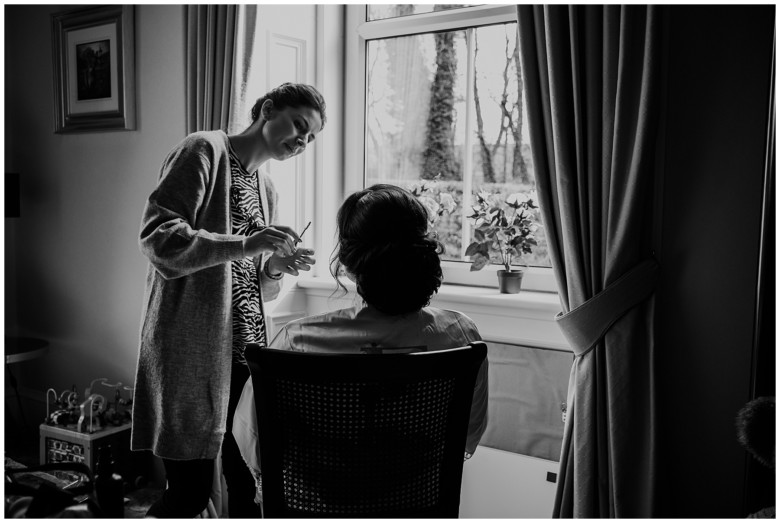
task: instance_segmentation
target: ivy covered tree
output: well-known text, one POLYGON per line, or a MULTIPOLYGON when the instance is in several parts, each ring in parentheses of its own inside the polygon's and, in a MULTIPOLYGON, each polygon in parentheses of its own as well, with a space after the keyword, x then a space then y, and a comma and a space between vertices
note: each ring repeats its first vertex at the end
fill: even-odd
MULTIPOLYGON (((438 175, 444 180, 461 180, 462 176, 460 165, 455 156, 454 139, 454 125, 455 85, 457 69, 457 60, 454 43, 456 34, 451 32, 434 33, 436 53, 436 67, 431 88, 430 103, 426 129, 426 140, 423 158, 422 179, 432 179, 438 175)), ((457 5, 435 5, 434 11, 454 8, 457 5)))

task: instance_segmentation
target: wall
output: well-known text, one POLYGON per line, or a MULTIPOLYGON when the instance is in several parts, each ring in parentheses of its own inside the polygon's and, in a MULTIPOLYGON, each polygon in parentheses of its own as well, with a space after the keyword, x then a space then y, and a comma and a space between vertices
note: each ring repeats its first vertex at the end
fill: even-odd
POLYGON ((662 279, 658 303, 657 380, 661 468, 658 485, 664 501, 663 517, 744 517, 742 505, 746 455, 737 444, 733 420, 738 409, 750 399, 751 357, 754 324, 765 138, 773 41, 774 6, 709 6, 675 6, 671 9, 666 157, 663 199, 662 279))
POLYGON ((104 377, 131 385, 134 379, 146 263, 138 248, 137 238, 144 201, 154 187, 164 154, 185 135, 184 96, 184 7, 173 5, 140 5, 135 7, 136 83, 137 130, 70 134, 53 133, 53 100, 51 14, 74 6, 6 5, 5 10, 5 97, 5 171, 21 172, 21 218, 6 219, 5 259, 6 265, 5 334, 33 335, 50 341, 50 353, 43 359, 14 365, 24 396, 40 399, 47 388, 54 387, 58 392, 75 384, 82 394, 91 379, 104 377))

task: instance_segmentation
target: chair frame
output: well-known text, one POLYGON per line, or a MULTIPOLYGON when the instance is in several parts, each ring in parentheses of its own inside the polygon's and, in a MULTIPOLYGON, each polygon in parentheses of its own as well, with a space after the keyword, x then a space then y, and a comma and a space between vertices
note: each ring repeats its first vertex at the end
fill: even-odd
POLYGON ((245 353, 253 382, 260 439, 260 463, 263 479, 263 517, 291 517, 295 518, 332 517, 389 517, 396 518, 419 517, 458 518, 464 453, 473 394, 477 373, 488 353, 485 342, 475 342, 463 347, 436 351, 399 354, 373 354, 296 352, 261 347, 256 344, 249 344, 245 353), (441 468, 438 505, 424 509, 396 510, 390 513, 311 513, 287 506, 284 500, 282 450, 285 443, 276 401, 275 381, 284 379, 303 380, 313 383, 356 381, 365 382, 367 376, 377 376, 382 383, 396 381, 406 382, 412 379, 455 378, 453 394, 447 416, 447 427, 454 432, 446 440, 441 468))

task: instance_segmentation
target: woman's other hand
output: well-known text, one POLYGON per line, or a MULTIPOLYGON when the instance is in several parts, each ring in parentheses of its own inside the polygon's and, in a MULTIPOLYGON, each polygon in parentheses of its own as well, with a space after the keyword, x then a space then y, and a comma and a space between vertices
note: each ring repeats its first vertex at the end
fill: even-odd
POLYGON ((295 244, 301 240, 295 231, 290 227, 278 225, 265 227, 265 228, 245 238, 243 244, 245 256, 254 257, 266 252, 270 252, 277 256, 288 257, 293 255, 296 251, 295 244))
POLYGON ((268 260, 268 271, 273 274, 284 273, 295 276, 301 271, 309 271, 316 260, 312 256, 314 255, 314 251, 310 249, 300 248, 289 256, 280 256, 276 254, 272 255, 268 260))

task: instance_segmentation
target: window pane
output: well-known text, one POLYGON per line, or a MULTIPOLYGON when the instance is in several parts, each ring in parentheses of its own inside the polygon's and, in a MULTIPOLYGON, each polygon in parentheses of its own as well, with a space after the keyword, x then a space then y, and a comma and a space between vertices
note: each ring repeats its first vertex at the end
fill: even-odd
POLYGON ((391 18, 451 9, 472 6, 476 4, 459 4, 455 5, 445 4, 419 4, 415 5, 411 4, 368 4, 368 21, 391 18))
MULTIPOLYGON (((367 55, 366 184, 393 183, 416 191, 431 209, 438 212, 434 226, 445 248, 443 259, 467 262, 466 249, 473 239, 472 205, 481 191, 493 194, 502 203, 510 194, 534 191, 535 187, 522 88, 518 67, 516 24, 503 24, 456 31, 374 40, 368 42, 367 55)), ((550 267, 544 231, 540 227, 535 233, 538 245, 521 259, 514 258, 513 263, 550 267)), ((500 264, 500 255, 494 254, 490 260, 500 264)))

